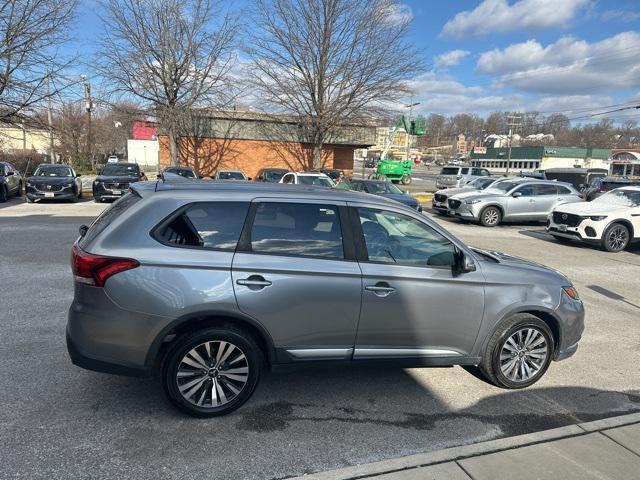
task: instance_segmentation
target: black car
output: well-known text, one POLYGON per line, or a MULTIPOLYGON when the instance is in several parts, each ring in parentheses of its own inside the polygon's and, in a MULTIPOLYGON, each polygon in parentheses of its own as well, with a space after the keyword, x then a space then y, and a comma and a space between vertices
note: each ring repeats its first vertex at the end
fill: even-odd
POLYGON ((180 167, 166 167, 162 172, 161 176, 164 176, 165 173, 169 173, 177 175, 189 179, 196 179, 200 178, 192 167, 180 167))
POLYGON ((12 165, 6 162, 0 162, 0 203, 5 202, 12 195, 20 196, 22 192, 23 181, 19 172, 14 169, 12 165))
POLYGON ((607 192, 616 188, 628 186, 640 185, 640 181, 636 181, 625 178, 617 177, 608 177, 596 177, 582 192, 582 196, 586 201, 591 201, 607 192))
POLYGON ((349 181, 352 190, 364 192, 392 199, 396 201, 404 204, 415 210, 421 212, 422 208, 418 201, 413 197, 405 193, 390 181, 384 180, 364 180, 359 179, 349 181))
POLYGON ((255 181, 260 182, 274 183, 278 183, 280 180, 289 170, 282 168, 264 168, 258 171, 255 181))
POLYGON ((147 180, 146 176, 140 169, 139 165, 135 163, 125 163, 120 162, 116 163, 109 163, 103 166, 99 174, 93 183, 93 194, 95 202, 101 202, 106 199, 114 200, 125 194, 129 189, 130 184, 139 181, 147 180))
POLYGON ((77 174, 71 166, 64 164, 40 164, 35 171, 33 175, 27 178, 26 183, 26 193, 27 201, 31 203, 37 200, 43 200, 55 199, 76 201, 82 197, 82 182, 80 178, 80 174, 77 174))
POLYGON ((317 172, 322 173, 330 177, 334 182, 338 182, 342 176, 343 177, 344 177, 344 173, 343 171, 338 169, 320 168, 321 169, 315 169, 310 171, 313 172, 317 172))

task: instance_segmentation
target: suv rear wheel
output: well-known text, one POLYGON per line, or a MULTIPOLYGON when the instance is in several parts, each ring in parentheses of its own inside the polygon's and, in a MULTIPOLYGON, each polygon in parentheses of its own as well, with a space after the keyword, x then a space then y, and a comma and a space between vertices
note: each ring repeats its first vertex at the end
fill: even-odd
POLYGON ((251 396, 258 382, 262 366, 262 352, 253 338, 248 333, 231 326, 209 328, 190 333, 176 340, 167 354, 163 363, 162 374, 163 387, 170 401, 181 410, 191 415, 201 417, 211 417, 227 414, 243 405, 251 396))
POLYGON ((552 333, 546 323, 536 316, 524 313, 514 315, 503 324, 492 336, 487 346, 482 362, 479 367, 482 374, 491 383, 502 388, 515 389, 527 387, 538 381, 545 373, 550 363, 554 349, 554 341, 552 333))

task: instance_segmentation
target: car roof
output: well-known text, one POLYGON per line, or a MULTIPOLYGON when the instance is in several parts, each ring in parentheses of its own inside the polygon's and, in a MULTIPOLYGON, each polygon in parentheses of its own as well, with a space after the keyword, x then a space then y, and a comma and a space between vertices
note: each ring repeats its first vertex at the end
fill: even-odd
POLYGON ((327 176, 325 173, 321 172, 316 172, 310 171, 308 172, 288 172, 290 173, 294 173, 300 176, 327 176))
POLYGON ((632 183, 635 181, 627 178, 618 177, 606 176, 604 177, 600 177, 599 179, 604 182, 616 183, 632 183))
POLYGON ((620 187, 619 190, 624 190, 639 191, 640 193, 640 185, 630 185, 628 186, 620 187))
POLYGON ((263 168, 259 170, 262 171, 278 171, 289 172, 289 170, 285 168, 279 167, 266 167, 268 168, 263 168))
POLYGON ((49 166, 60 166, 67 167, 71 168, 71 166, 67 164, 61 163, 42 163, 38 165, 38 167, 49 166))
POLYGON ((318 186, 255 182, 231 182, 225 181, 190 179, 172 179, 168 181, 159 180, 155 181, 137 182, 129 187, 143 197, 156 192, 193 192, 194 196, 211 193, 241 193, 250 196, 271 196, 294 199, 303 197, 307 198, 331 201, 355 202, 359 201, 368 203, 398 207, 399 203, 379 196, 342 189, 330 189, 318 186))

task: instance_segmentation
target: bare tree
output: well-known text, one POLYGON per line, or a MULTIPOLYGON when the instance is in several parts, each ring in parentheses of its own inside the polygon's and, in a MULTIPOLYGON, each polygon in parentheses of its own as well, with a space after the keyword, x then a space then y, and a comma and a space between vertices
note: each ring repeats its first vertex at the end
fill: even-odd
POLYGON ((405 40, 411 19, 395 0, 257 0, 248 35, 249 39, 247 50, 252 60, 251 80, 256 90, 257 101, 262 103, 266 110, 275 113, 285 113, 297 117, 301 125, 302 140, 313 145, 313 167, 322 167, 322 146, 330 140, 342 123, 354 118, 377 114, 406 95, 405 80, 420 70, 415 51, 405 40))
POLYGON ((74 16, 77 0, 0 0, 0 123, 19 123, 46 101, 65 87, 61 82, 51 82, 70 63, 69 59, 63 60, 57 49, 67 38, 67 33, 74 16))
POLYGON ((128 98, 135 97, 158 116, 161 127, 168 133, 171 163, 176 166, 179 162, 178 119, 181 113, 197 106, 221 107, 229 103, 231 90, 227 80, 233 58, 232 51, 236 29, 236 21, 230 14, 224 14, 216 18, 221 3, 214 0, 105 0, 103 4, 106 29, 100 54, 99 70, 107 82, 111 82, 114 94, 128 98))

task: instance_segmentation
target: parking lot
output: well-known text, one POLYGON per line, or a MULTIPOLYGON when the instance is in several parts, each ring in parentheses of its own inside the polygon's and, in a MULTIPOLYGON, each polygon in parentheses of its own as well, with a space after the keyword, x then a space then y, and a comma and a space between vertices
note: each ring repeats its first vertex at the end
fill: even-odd
POLYGON ((540 430, 640 410, 640 283, 640 245, 616 255, 583 246, 559 244, 546 234, 541 224, 512 225, 484 228, 436 216, 437 221, 469 244, 524 257, 561 271, 574 281, 587 309, 586 332, 574 357, 552 365, 544 378, 530 389, 509 392, 491 386, 459 367, 438 369, 320 369, 267 374, 249 403, 226 417, 204 420, 186 417, 175 411, 164 398, 158 379, 136 379, 89 372, 71 365, 65 347, 66 312, 74 294, 68 256, 80 224, 87 223, 106 206, 87 201, 76 203, 25 204, 21 198, 0 205, 0 244, 3 248, 0 269, 2 321, 0 351, 4 366, 0 372, 0 478, 157 478, 274 479, 540 430))

